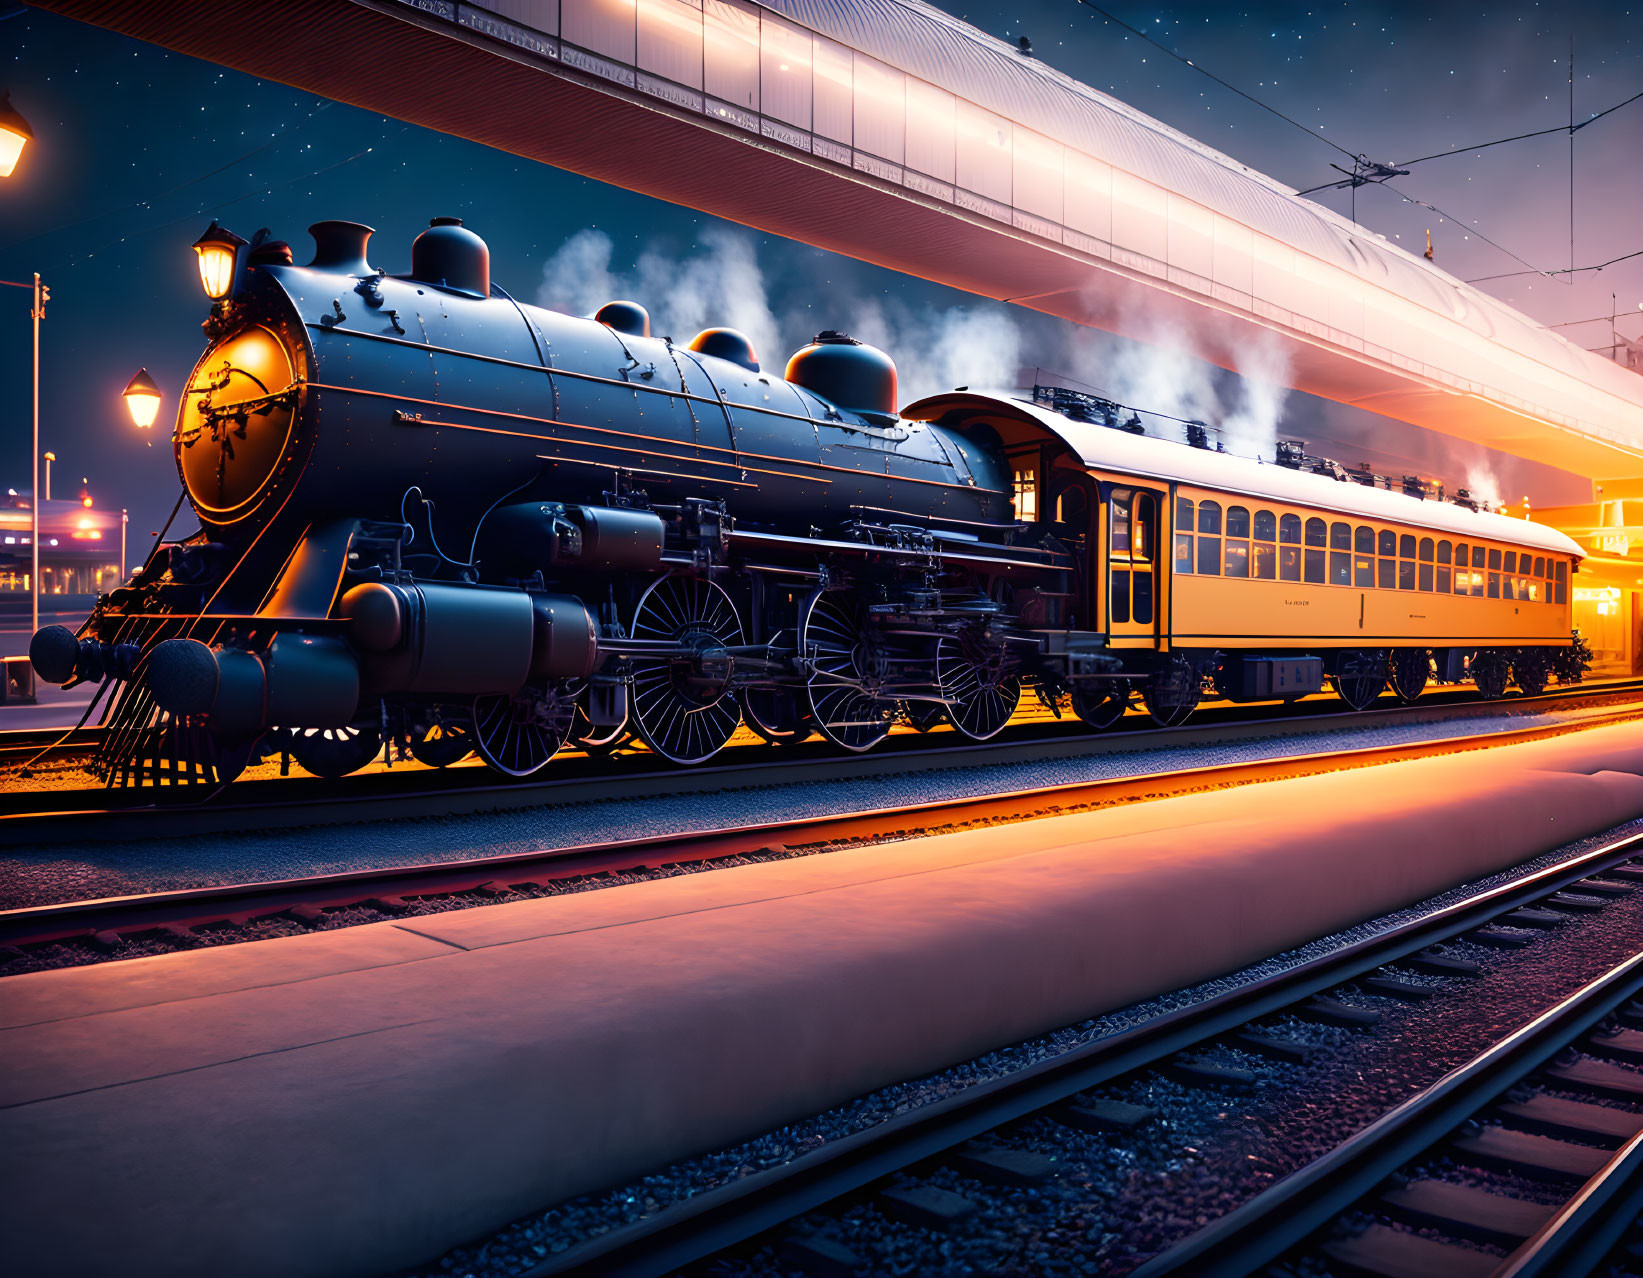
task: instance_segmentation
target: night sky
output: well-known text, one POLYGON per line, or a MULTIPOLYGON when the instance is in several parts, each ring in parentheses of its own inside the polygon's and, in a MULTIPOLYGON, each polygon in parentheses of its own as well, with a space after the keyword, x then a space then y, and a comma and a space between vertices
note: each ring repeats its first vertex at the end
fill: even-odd
MULTIPOLYGON (((54 291, 43 328, 42 446, 59 454, 55 496, 71 494, 85 475, 99 504, 131 507, 134 557, 176 500, 176 480, 166 436, 177 393, 201 348, 205 306, 188 246, 214 216, 245 235, 265 225, 305 256, 309 222, 344 217, 377 227, 371 260, 393 272, 408 267, 410 241, 435 213, 461 216, 490 242, 494 277, 516 295, 576 305, 600 287, 645 294, 662 331, 686 339, 697 322, 762 323, 770 366, 822 326, 906 336, 912 346, 959 334, 1030 363, 1079 362, 1061 370, 1096 381, 1106 361, 1136 361, 1134 346, 718 220, 0 0, 0 80, 38 135, 12 179, 0 181, 0 279, 25 280, 39 270, 54 291), (118 392, 145 364, 168 395, 151 446, 131 426, 118 392)), ((1291 118, 1294 125, 1262 110, 1072 0, 944 4, 947 9, 1002 39, 1028 35, 1039 58, 1300 189, 1338 177, 1328 165, 1349 162, 1320 138, 1389 163, 1567 123, 1569 38, 1573 34, 1577 120, 1643 91, 1643 21, 1635 4, 1148 6, 1114 0, 1102 7, 1291 118)), ((1463 278, 1570 267, 1569 142, 1564 133, 1414 164, 1397 190, 1444 210, 1446 218, 1374 186, 1357 192, 1357 219, 1419 253, 1431 228, 1439 266, 1463 278)), ((1643 100, 1576 134, 1573 266, 1588 266, 1643 249, 1643 100)), ((1307 439, 1344 461, 1419 468, 1464 483, 1482 461, 1478 451, 1335 405, 1291 394, 1278 433, 1307 439)), ((1527 272, 1483 285, 1546 324, 1608 315, 1614 291, 1627 337, 1643 330, 1643 256, 1605 269, 1552 280, 1527 272)), ((0 486, 27 487, 29 399, 28 293, 0 287, 0 486)), ((1543 469, 1496 461, 1504 497, 1528 488, 1538 504, 1580 499, 1584 488, 1543 469)), ((1241 392, 1228 377, 1197 368, 1186 376, 1231 407, 1241 392)), ((1564 330, 1588 348, 1608 344, 1607 320, 1564 330)), ((956 372, 937 366, 911 372, 912 391, 956 372)), ((1314 197, 1349 213, 1348 192, 1314 197)))

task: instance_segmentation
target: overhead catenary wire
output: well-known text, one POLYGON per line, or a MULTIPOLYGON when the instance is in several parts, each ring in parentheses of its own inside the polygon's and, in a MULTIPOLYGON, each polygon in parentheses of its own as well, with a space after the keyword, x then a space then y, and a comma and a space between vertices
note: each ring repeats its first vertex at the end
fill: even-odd
POLYGON ((1643 99, 1642 91, 1607 109, 1573 125, 1560 125, 1469 146, 1453 148, 1449 150, 1397 162, 1397 167, 1404 167, 1437 159, 1463 155, 1501 145, 1542 136, 1577 131, 1623 107, 1643 99))
MULTIPOLYGON (((1232 92, 1351 159, 1355 165, 1345 182, 1325 184, 1329 186, 1350 186, 1354 192, 1353 219, 1355 223, 1355 191, 1359 185, 1387 185, 1390 176, 1402 176, 1392 171, 1393 167, 1369 161, 1365 154, 1352 151, 1225 80, 1139 29, 1125 22, 1091 0, 1075 0, 1079 5, 1097 14, 1232 92)), ((1538 274, 1548 274, 1477 230, 1474 225, 1470 233, 1538 274)), ((1464 221, 1440 210, 1436 206, 1391 188, 1401 199, 1428 209, 1464 227, 1464 221)), ((1313 191, 1324 189, 1316 186, 1313 191)))
POLYGON ((1602 270, 1608 267, 1643 255, 1643 248, 1611 259, 1605 262, 1586 266, 1547 272, 1534 269, 1475 278, 1465 282, 1470 283, 1480 283, 1499 279, 1519 277, 1526 274, 1553 276, 1575 274, 1602 270))

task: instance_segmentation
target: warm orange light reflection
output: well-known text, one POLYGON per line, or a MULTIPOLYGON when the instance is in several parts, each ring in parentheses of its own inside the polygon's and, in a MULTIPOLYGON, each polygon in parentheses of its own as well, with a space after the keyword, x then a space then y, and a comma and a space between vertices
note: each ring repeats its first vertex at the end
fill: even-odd
POLYGON ((0 125, 0 177, 10 177, 28 140, 28 137, 0 125))

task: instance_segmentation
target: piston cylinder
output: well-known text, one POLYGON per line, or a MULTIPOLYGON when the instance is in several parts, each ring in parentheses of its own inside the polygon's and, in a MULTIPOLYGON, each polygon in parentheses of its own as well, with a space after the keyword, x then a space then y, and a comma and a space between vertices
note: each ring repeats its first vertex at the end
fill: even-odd
POLYGON ((211 729, 225 735, 250 735, 272 726, 324 729, 344 727, 353 720, 359 701, 359 667, 345 643, 336 637, 286 633, 277 635, 266 650, 257 653, 231 648, 213 650, 199 641, 178 639, 161 642, 149 655, 144 675, 160 708, 176 715, 208 715, 211 729))
POLYGON ((514 693, 530 678, 572 678, 591 674, 597 659, 597 622, 583 602, 571 596, 535 594, 519 590, 431 583, 401 585, 373 582, 354 587, 343 596, 339 613, 349 624, 349 635, 364 652, 365 683, 373 693, 415 692, 446 696, 514 693))

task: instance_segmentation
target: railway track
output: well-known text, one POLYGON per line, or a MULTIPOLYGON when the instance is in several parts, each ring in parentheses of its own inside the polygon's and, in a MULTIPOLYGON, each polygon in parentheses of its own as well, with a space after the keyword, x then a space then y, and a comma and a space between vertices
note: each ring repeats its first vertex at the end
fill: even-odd
POLYGON ((1133 1278, 1188 1274, 1203 1278, 1238 1278, 1298 1249, 1350 1273, 1389 1275, 1442 1274, 1458 1278, 1569 1278, 1592 1271, 1643 1210, 1643 1074, 1616 1062, 1643 1063, 1643 953, 1633 955, 1331 1152, 1134 1272, 1133 1278), (1560 1202, 1526 1200, 1505 1192, 1399 1172, 1425 1155, 1555 1187, 1560 1202), (1348 1237, 1307 1240, 1353 1209, 1380 1219, 1348 1237), (1401 1231, 1381 1219, 1416 1225, 1423 1233, 1401 1231), (1490 1244, 1492 1252, 1465 1246, 1463 1240, 1490 1244), (1568 1100, 1562 1092, 1581 1093, 1592 1099, 1568 1100))
MULTIPOLYGON (((614 758, 570 757, 555 762, 545 780, 506 781, 480 765, 433 770, 414 765, 331 780, 305 776, 242 780, 203 803, 156 802, 152 791, 116 791, 97 786, 56 789, 15 781, 0 793, 0 841, 58 842, 105 839, 173 838, 230 831, 451 815, 593 801, 632 793, 636 786, 656 795, 681 795, 726 789, 1092 756, 1126 751, 1216 744, 1282 733, 1336 732, 1395 723, 1430 723, 1493 717, 1506 713, 1623 705, 1643 692, 1643 679, 1551 690, 1538 696, 1483 703, 1467 691, 1431 693, 1417 704, 1343 713, 1306 702, 1259 707, 1211 707, 1186 728, 1156 729, 1141 715, 1097 736, 1075 721, 1050 718, 1014 725, 989 743, 931 745, 924 733, 898 733, 869 755, 840 755, 819 741, 779 749, 756 746, 757 759, 689 769, 656 765, 642 750, 614 758)), ((0 760, 22 761, 4 752, 28 745, 38 752, 40 733, 0 734, 0 760)))
MULTIPOLYGON (((1402 990, 1391 997, 1421 997, 1410 973, 1469 976, 1479 969, 1445 952, 1445 943, 1497 935, 1529 911, 1577 917, 1624 897, 1643 884, 1643 835, 1630 835, 1291 967, 832 1141, 787 1163, 743 1177, 570 1247, 529 1270, 531 1278, 568 1274, 654 1275, 694 1265, 760 1238, 775 1244, 785 1268, 820 1274, 857 1272, 866 1263, 835 1242, 792 1224, 870 1198, 890 1219, 960 1237, 972 1202, 928 1183, 934 1169, 954 1169, 979 1195, 1040 1184, 1055 1174, 1051 1160, 1012 1148, 1002 1130, 1039 1116, 1077 1131, 1123 1132, 1148 1116, 1135 1107, 1080 1095, 1107 1083, 1155 1070, 1237 1090, 1236 1071, 1205 1063, 1204 1051, 1226 1040, 1279 1061, 1303 1060, 1308 1049, 1261 1026, 1280 1014, 1327 1025, 1370 1026, 1380 1015, 1330 993, 1350 981, 1366 991, 1402 990)), ((1516 1087, 1561 1070, 1624 1089, 1639 1111, 1609 1120, 1608 1151, 1579 1146, 1592 1173, 1569 1185, 1564 1205, 1542 1212, 1508 1267, 1480 1268, 1465 1254, 1470 1269, 1360 1268, 1352 1272, 1500 1275, 1577 1274, 1576 1258, 1602 1255, 1637 1211, 1643 1140, 1643 1076, 1596 1057, 1643 1059, 1642 955, 1631 958, 1385 1116, 1341 1148, 1135 1271, 1138 1278, 1173 1273, 1228 1275, 1257 1271, 1376 1190, 1386 1177, 1516 1087), (1558 1062, 1572 1043, 1596 1064, 1558 1062), (1608 1038, 1602 1029, 1618 1011, 1628 1031, 1608 1038)))
POLYGON ((188 930, 218 925, 245 926, 255 920, 289 914, 311 926, 350 912, 349 922, 366 922, 414 911, 418 902, 468 895, 473 905, 494 902, 513 892, 540 894, 597 876, 682 866, 702 866, 736 857, 779 855, 1057 815, 1183 794, 1541 740, 1643 716, 1643 706, 1630 704, 1571 723, 1143 774, 816 817, 810 816, 749 826, 655 836, 408 867, 372 868, 271 882, 194 888, 132 896, 84 900, 0 911, 0 945, 23 947, 89 938, 104 951, 114 950, 120 937, 163 931, 185 945, 188 930))

